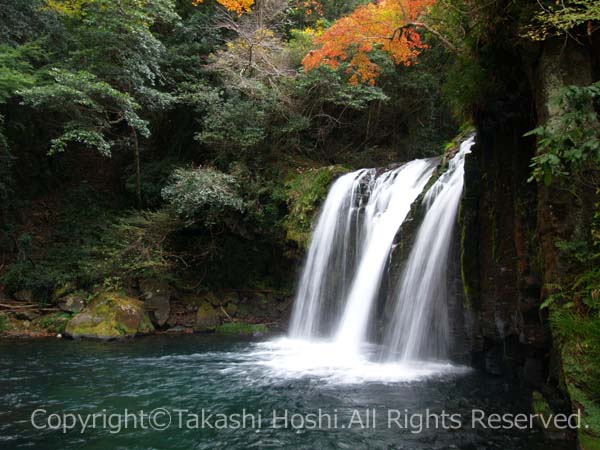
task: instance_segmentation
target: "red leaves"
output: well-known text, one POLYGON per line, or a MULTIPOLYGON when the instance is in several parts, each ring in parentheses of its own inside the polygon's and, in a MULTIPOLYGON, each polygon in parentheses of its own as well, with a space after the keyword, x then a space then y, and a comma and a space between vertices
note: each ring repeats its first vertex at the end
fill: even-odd
POLYGON ((423 47, 427 47, 422 42, 419 34, 410 25, 436 0, 380 0, 375 3, 360 6, 351 14, 338 20, 315 41, 318 47, 307 54, 303 61, 304 68, 308 71, 323 65, 336 69, 341 62, 348 62, 348 71, 351 83, 374 84, 379 75, 379 67, 371 60, 369 53, 376 48, 388 53, 396 64, 409 65, 414 62, 423 47))

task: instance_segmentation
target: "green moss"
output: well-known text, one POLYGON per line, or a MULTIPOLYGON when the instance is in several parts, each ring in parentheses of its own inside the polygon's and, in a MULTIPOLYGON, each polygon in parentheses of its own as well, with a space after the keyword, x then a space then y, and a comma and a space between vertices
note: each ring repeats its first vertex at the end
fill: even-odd
POLYGON ((560 431, 553 427, 553 423, 550 419, 553 417, 554 413, 549 403, 540 392, 534 391, 532 395, 532 404, 531 404, 533 413, 542 417, 544 420, 536 418, 534 419, 537 426, 541 429, 546 429, 543 423, 548 423, 550 427, 547 431, 560 431))
POLYGON ((69 335, 76 338, 82 337, 104 339, 110 339, 134 336, 138 334, 147 334, 153 332, 154 328, 146 311, 141 301, 116 292, 106 292, 99 295, 82 311, 73 317, 66 326, 65 332, 69 335))
POLYGON ((216 332, 222 334, 252 335, 256 333, 267 334, 269 330, 267 326, 263 324, 232 323, 226 323, 221 325, 216 328, 216 332))
POLYGON ((0 314, 0 333, 2 333, 6 331, 7 330, 9 321, 7 316, 3 314, 0 314))
POLYGON ((329 166, 320 168, 304 170, 298 172, 286 182, 286 199, 289 209, 289 213, 283 224, 288 239, 297 243, 301 248, 307 248, 308 246, 313 222, 318 209, 325 198, 334 179, 338 176, 347 172, 347 168, 340 166, 329 166))
POLYGON ((52 313, 54 314, 45 315, 39 319, 39 325, 47 331, 53 333, 64 333, 67 325, 71 317, 70 314, 64 313, 52 313))

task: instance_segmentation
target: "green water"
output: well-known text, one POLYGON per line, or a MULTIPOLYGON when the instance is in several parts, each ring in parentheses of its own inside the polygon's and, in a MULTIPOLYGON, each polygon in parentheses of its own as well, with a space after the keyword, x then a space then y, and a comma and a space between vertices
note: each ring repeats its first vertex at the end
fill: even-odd
MULTIPOLYGON (((418 368, 407 369, 407 377, 400 374, 404 369, 357 363, 356 367, 332 368, 327 362, 299 359, 294 352, 283 351, 281 346, 258 341, 199 336, 157 336, 119 343, 78 342, 58 340, 0 342, 0 449, 72 449, 77 450, 138 449, 440 449, 564 450, 574 448, 566 443, 545 440, 538 431, 471 429, 469 420, 471 408, 480 408, 488 413, 529 411, 527 395, 518 386, 465 369, 442 368, 422 371, 418 368), (36 426, 42 426, 51 413, 123 414, 124 410, 150 412, 163 407, 171 413, 171 425, 163 431, 149 429, 115 429, 99 427, 82 433, 80 427, 64 433, 59 430, 36 430, 31 423, 31 413, 42 408, 47 412, 36 415, 36 426), (392 411, 406 411, 410 414, 425 414, 427 409, 438 414, 443 410, 464 416, 464 425, 456 430, 424 429, 418 434, 416 426, 403 429, 388 424, 387 415, 392 411), (207 414, 236 414, 245 411, 257 419, 253 428, 249 418, 245 430, 228 423, 230 428, 218 429, 205 426, 179 427, 177 409, 200 415, 203 408, 207 414), (320 429, 308 429, 288 420, 286 428, 274 428, 273 409, 283 427, 285 411, 304 417, 320 409, 331 418, 329 423, 323 417, 320 429), (374 408, 375 424, 365 419, 374 408), (338 420, 337 429, 331 422, 335 416, 338 420)), ((164 425, 164 417, 155 416, 156 425, 164 425)), ((180 413, 185 419, 194 416, 180 413)))

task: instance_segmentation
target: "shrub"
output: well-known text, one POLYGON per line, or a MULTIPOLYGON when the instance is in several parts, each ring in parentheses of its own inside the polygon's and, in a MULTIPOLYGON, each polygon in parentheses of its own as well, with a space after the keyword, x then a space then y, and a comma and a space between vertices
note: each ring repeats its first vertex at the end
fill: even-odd
POLYGON ((240 195, 238 183, 235 177, 223 173, 215 169, 199 167, 195 169, 176 169, 172 175, 170 184, 162 190, 162 196, 182 219, 189 225, 197 223, 210 227, 223 223, 231 216, 241 212, 245 209, 244 201, 240 195))

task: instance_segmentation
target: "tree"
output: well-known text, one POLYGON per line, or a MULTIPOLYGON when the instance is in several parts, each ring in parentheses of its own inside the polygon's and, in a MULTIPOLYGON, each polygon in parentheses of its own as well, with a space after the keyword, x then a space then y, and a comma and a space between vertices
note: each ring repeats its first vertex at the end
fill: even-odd
POLYGON ((375 3, 359 6, 349 15, 340 19, 315 40, 317 48, 309 52, 303 60, 304 69, 308 71, 322 65, 327 65, 335 69, 343 65, 349 75, 351 84, 365 83, 373 86, 380 73, 379 67, 370 56, 371 51, 380 49, 389 55, 397 65, 411 65, 425 46, 415 28, 425 24, 415 21, 435 0, 380 0, 375 3))
POLYGON ((69 45, 62 66, 51 73, 50 82, 46 81, 36 89, 24 92, 30 105, 53 107, 49 95, 63 95, 54 101, 56 105, 63 104, 73 96, 80 102, 61 111, 63 134, 53 140, 51 151, 63 150, 70 144, 77 142, 96 148, 108 156, 114 141, 132 149, 137 183, 136 194, 139 205, 141 200, 140 136, 147 137, 150 133, 146 122, 138 116, 141 104, 151 110, 157 106, 164 108, 174 99, 157 89, 162 75, 160 66, 165 52, 164 46, 156 30, 179 22, 174 0, 46 0, 46 8, 61 17, 70 38, 65 40, 69 45), (109 132, 117 138, 106 139, 109 132))
MULTIPOLYGON (((239 14, 250 11, 256 0, 218 0, 216 1, 227 9, 227 10, 236 12, 239 14)), ((205 0, 193 0, 193 4, 196 5, 202 4, 205 0)))

